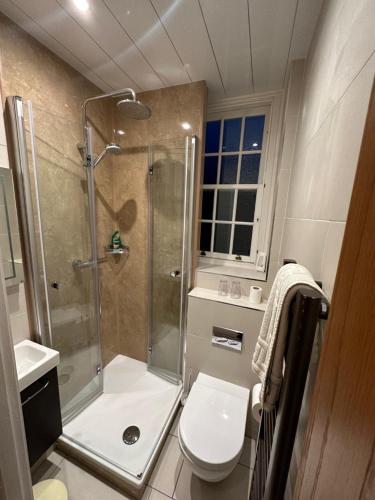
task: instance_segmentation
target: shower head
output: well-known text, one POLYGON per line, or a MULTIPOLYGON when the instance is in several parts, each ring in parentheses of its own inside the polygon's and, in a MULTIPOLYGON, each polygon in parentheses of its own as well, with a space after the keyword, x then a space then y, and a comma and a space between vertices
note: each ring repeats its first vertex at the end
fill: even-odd
POLYGON ((93 165, 94 168, 103 160, 107 153, 112 154, 120 154, 121 150, 121 148, 118 144, 114 143, 111 143, 106 145, 104 149, 98 156, 95 160, 94 164, 93 165))
POLYGON ((123 112, 125 116, 134 119, 138 120, 142 120, 147 119, 151 117, 151 111, 149 107, 138 100, 134 99, 130 99, 126 98, 121 100, 116 103, 117 107, 123 112))

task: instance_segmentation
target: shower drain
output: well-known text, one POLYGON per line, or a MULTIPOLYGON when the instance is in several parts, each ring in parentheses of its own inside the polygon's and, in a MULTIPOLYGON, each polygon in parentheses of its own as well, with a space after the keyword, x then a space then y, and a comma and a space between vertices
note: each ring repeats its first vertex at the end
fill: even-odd
POLYGON ((137 442, 140 436, 140 429, 136 426, 128 426, 123 433, 123 437, 122 438, 124 443, 128 445, 131 445, 137 442))

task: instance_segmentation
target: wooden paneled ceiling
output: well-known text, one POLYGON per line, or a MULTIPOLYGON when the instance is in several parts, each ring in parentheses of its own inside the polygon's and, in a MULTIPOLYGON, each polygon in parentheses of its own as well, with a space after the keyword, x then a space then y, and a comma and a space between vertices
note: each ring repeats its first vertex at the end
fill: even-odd
POLYGON ((103 90, 111 90, 129 86, 138 91, 158 88, 200 80, 206 80, 211 99, 234 96, 283 88, 287 69, 292 60, 306 57, 323 0, 32 0, 0 0, 0 10, 33 36, 103 90))

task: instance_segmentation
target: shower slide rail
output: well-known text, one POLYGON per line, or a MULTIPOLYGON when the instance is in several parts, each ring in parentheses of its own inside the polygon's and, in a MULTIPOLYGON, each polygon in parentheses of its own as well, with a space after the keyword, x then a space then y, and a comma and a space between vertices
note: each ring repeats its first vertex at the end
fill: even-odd
MULTIPOLYGON (((277 407, 271 411, 263 411, 261 419, 257 442, 255 462, 250 491, 250 500, 280 500, 284 499, 299 421, 302 403, 304 399, 305 390, 315 338, 317 334, 319 321, 328 317, 328 303, 321 293, 310 288, 302 288, 296 294, 289 308, 289 322, 286 346, 284 355, 285 365, 284 376, 277 407)), ((284 263, 295 262, 290 260, 284 263)))

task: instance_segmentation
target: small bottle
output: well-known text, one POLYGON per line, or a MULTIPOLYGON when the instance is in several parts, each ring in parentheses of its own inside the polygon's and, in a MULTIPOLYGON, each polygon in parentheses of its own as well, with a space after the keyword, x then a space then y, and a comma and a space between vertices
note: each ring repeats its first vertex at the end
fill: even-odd
POLYGON ((123 247, 119 231, 117 229, 113 234, 111 240, 112 241, 111 245, 112 249, 118 249, 123 247))

